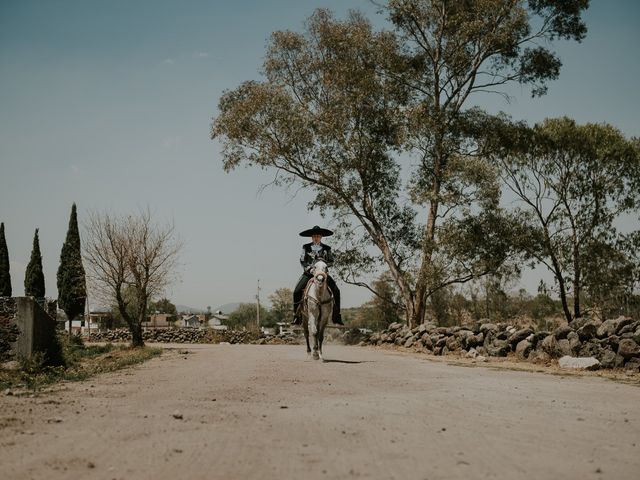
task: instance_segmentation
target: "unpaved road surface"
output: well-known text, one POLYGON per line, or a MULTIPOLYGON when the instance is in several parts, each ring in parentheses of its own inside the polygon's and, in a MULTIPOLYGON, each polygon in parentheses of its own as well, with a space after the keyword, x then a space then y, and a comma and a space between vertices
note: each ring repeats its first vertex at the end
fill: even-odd
POLYGON ((361 478, 384 479, 640 479, 640 387, 592 377, 569 377, 477 367, 453 366, 419 357, 369 349, 328 345, 324 355, 333 361, 325 363, 307 361, 302 346, 190 345, 171 350, 141 366, 62 386, 59 391, 32 398, 0 397, 0 479, 352 479, 361 478))

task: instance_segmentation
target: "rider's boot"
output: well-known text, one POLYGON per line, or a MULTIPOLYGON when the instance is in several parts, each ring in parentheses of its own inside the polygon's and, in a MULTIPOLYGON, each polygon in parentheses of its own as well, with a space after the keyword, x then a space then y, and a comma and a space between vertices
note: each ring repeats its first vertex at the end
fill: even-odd
POLYGON ((301 325, 302 321, 302 318, 300 314, 298 313, 297 312, 294 316, 293 321, 290 323, 293 325, 301 325))
POLYGON ((333 323, 337 325, 344 325, 342 318, 340 313, 338 312, 339 313, 334 313, 332 320, 333 323))

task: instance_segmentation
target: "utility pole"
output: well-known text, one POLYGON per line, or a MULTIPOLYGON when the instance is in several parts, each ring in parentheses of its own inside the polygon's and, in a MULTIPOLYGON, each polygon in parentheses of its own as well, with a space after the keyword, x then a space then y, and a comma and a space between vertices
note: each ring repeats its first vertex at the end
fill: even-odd
POLYGON ((257 304, 257 326, 259 332, 260 330, 260 289, 259 278, 257 281, 257 292, 256 296, 257 304))

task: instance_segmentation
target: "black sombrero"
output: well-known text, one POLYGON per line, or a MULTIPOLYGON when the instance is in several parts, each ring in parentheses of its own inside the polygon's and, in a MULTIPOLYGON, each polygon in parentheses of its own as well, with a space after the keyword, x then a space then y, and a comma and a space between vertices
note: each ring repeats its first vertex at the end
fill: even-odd
POLYGON ((316 225, 313 228, 302 231, 299 235, 303 237, 310 237, 317 234, 327 237, 333 235, 333 232, 330 230, 322 228, 316 225))

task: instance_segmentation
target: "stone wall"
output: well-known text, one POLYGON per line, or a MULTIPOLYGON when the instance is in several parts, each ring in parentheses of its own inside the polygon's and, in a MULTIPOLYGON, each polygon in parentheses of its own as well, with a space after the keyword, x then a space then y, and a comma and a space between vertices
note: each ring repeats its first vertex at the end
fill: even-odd
POLYGON ((0 362, 10 360, 14 357, 15 353, 12 348, 16 342, 19 331, 15 325, 15 318, 17 311, 15 299, 11 297, 0 297, 0 362))
POLYGON ((369 335, 360 344, 384 345, 389 344, 400 347, 437 355, 460 354, 470 358, 503 357, 510 355, 523 360, 545 363, 562 357, 591 358, 598 360, 590 368, 622 368, 634 372, 640 372, 640 322, 627 317, 620 317, 602 322, 585 318, 576 319, 571 324, 558 327, 553 332, 545 331, 534 331, 528 328, 519 328, 503 323, 478 323, 472 327, 439 327, 434 324, 427 323, 413 329, 399 323, 391 324, 387 330, 369 335))
POLYGON ((43 300, 38 301, 32 297, 17 297, 13 298, 1 297, 0 302, 0 354, 2 361, 21 358, 30 358, 36 354, 41 354, 45 363, 54 365, 62 362, 61 349, 56 336, 56 324, 55 317, 50 316, 47 310, 55 309, 55 302, 43 300))
MULTIPOLYGON (((189 328, 174 328, 172 329, 156 329, 143 331, 143 340, 147 342, 170 343, 229 343, 233 344, 242 343, 269 344, 296 344, 300 342, 299 338, 288 335, 262 335, 254 332, 246 331, 220 330, 189 328)), ((131 338, 130 332, 126 329, 117 329, 94 333, 88 337, 88 341, 111 342, 129 342, 131 338)))

